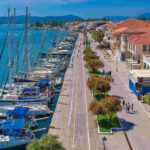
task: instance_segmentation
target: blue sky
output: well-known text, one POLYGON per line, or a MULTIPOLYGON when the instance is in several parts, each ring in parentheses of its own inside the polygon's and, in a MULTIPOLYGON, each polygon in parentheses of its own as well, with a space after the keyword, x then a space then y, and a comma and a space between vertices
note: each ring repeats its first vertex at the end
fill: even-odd
POLYGON ((96 18, 106 16, 114 16, 118 15, 125 16, 137 16, 141 14, 146 12, 150 12, 150 0, 0 0, 0 8, 1 16, 6 13, 6 8, 8 7, 12 8, 16 7, 17 9, 17 13, 18 15, 23 14, 25 14, 25 6, 29 5, 29 9, 31 13, 31 15, 40 16, 44 16, 53 15, 51 16, 60 15, 76 15, 85 18, 96 18))

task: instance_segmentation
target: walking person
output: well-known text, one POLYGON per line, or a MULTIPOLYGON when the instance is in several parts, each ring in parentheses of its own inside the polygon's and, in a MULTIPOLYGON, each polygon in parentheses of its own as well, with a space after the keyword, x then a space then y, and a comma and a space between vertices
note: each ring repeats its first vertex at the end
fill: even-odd
POLYGON ((125 100, 124 99, 122 103, 123 105, 123 109, 125 105, 125 100))
POLYGON ((97 121, 95 119, 94 122, 95 128, 97 128, 97 121))
POLYGON ((112 73, 111 72, 110 70, 110 77, 112 73))
POLYGON ((112 83, 114 83, 114 79, 112 77, 112 83))
POLYGON ((134 106, 132 102, 131 107, 132 112, 133 112, 133 108, 134 106))
POLYGON ((125 104, 126 106, 125 105, 126 112, 127 114, 128 110, 127 103, 125 104))
POLYGON ((130 111, 130 106, 129 102, 127 106, 128 112, 129 114, 130 111))

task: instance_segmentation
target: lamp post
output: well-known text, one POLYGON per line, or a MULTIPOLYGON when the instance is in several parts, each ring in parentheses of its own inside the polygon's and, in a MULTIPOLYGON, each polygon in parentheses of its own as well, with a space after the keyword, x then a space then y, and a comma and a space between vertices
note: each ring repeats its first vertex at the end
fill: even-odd
POLYGON ((118 72, 118 61, 116 56, 116 72, 118 72))
POLYGON ((105 140, 106 142, 107 140, 108 139, 104 136, 102 139, 103 143, 103 150, 106 150, 105 140))

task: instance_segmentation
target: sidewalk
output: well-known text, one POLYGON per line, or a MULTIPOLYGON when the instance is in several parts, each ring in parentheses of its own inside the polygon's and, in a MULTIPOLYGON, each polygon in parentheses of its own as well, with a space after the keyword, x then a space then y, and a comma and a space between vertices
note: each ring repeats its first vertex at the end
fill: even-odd
MULTIPOLYGON (((114 68, 118 68, 118 74, 120 77, 120 78, 122 81, 126 89, 128 89, 130 92, 129 85, 129 81, 128 77, 129 75, 129 71, 126 66, 126 63, 124 62, 117 62, 116 64, 116 58, 115 60, 113 53, 112 55, 111 50, 108 50, 106 51, 103 50, 101 51, 104 56, 106 60, 112 63, 112 66, 114 66, 114 68), (108 55, 105 53, 109 53, 110 54, 109 58, 108 55)), ((137 98, 133 92, 131 92, 134 102, 135 100, 141 108, 148 116, 150 119, 150 105, 149 105, 145 103, 143 103, 137 99, 137 98)))
MULTIPOLYGON (((136 98, 135 95, 131 94, 131 93, 128 87, 128 74, 127 70, 122 66, 126 67, 125 66, 123 63, 119 64, 116 63, 114 58, 112 56, 110 60, 108 57, 105 57, 104 59, 103 53, 99 50, 95 48, 95 44, 93 42, 91 46, 92 46, 93 50, 95 50, 100 57, 100 59, 104 62, 106 71, 110 71, 111 70, 113 77, 115 81, 113 85, 112 83, 112 88, 110 92, 109 93, 110 95, 119 96, 122 100, 123 98, 126 102, 133 103, 135 112, 128 114, 127 115, 124 109, 121 113, 118 113, 118 115, 123 126, 126 132, 132 147, 135 150, 149 150, 150 144, 149 140, 150 138, 150 129, 149 131, 150 124, 149 115, 142 105, 141 104, 136 98), (116 65, 118 65, 118 68, 119 72, 116 72, 116 65)), ((120 139, 118 136, 118 143, 120 143, 121 136, 120 139)), ((113 135, 115 139, 117 137, 113 135)))

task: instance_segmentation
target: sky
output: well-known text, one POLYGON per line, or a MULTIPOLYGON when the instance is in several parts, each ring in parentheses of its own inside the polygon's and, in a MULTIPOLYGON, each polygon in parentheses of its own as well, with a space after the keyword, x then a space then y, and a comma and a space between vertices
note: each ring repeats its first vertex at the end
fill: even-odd
POLYGON ((74 15, 79 16, 86 19, 87 18, 98 18, 106 16, 126 16, 135 17, 140 15, 146 12, 150 13, 150 0, 0 0, 0 16, 4 16, 7 12, 7 8, 10 7, 12 11, 14 7, 17 8, 17 15, 21 15, 25 14, 25 6, 28 6, 32 16, 55 16, 70 15, 74 15))

